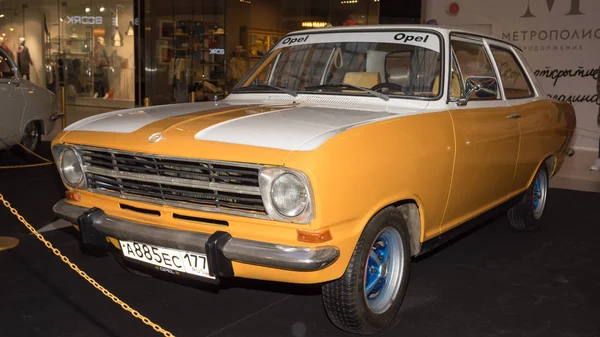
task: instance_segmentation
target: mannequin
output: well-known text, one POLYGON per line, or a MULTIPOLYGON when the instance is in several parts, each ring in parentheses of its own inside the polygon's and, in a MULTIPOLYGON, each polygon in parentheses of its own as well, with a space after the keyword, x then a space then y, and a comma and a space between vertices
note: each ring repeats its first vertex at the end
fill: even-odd
POLYGON ((101 97, 105 99, 108 98, 109 92, 108 70, 114 71, 113 67, 110 65, 110 61, 106 49, 105 42, 103 37, 98 37, 96 41, 95 52, 95 70, 94 75, 95 79, 94 88, 95 92, 94 97, 101 97))
POLYGON ((30 73, 30 65, 34 67, 28 48, 25 44, 25 38, 21 37, 19 40, 20 44, 18 48, 17 55, 18 67, 20 72, 23 79, 27 78, 27 80, 31 80, 30 73))

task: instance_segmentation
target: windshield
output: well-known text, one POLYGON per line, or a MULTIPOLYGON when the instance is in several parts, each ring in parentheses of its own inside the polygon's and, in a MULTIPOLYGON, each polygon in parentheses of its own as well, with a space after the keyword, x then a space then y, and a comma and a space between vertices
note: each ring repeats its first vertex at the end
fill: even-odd
POLYGON ((233 92, 283 92, 293 95, 304 92, 326 92, 356 95, 373 95, 381 98, 394 97, 408 97, 431 98, 440 96, 439 76, 441 67, 440 40, 438 35, 426 31, 410 32, 370 31, 366 32, 346 32, 293 35, 282 39, 273 49, 236 88, 233 92))

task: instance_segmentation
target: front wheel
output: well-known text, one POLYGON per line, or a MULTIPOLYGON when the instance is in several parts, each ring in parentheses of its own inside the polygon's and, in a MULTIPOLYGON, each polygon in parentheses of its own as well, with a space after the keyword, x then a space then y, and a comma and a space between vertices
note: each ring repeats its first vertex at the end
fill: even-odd
POLYGON ((511 225, 513 227, 520 230, 531 230, 537 228, 539 224, 538 221, 542 217, 545 207, 547 198, 549 181, 546 166, 542 164, 527 191, 520 202, 508 210, 508 218, 511 225))
POLYGON ((36 151, 40 142, 41 136, 41 131, 38 123, 34 122, 29 122, 25 127, 23 136, 21 140, 21 144, 28 150, 32 152, 36 151))
POLYGON ((399 211, 391 207, 383 210, 370 220, 358 241, 346 271, 341 278, 324 285, 322 291, 323 300, 326 311, 332 322, 340 329, 357 334, 370 334, 378 331, 389 325, 395 318, 403 301, 408 283, 410 268, 410 257, 409 236, 405 220, 399 211))

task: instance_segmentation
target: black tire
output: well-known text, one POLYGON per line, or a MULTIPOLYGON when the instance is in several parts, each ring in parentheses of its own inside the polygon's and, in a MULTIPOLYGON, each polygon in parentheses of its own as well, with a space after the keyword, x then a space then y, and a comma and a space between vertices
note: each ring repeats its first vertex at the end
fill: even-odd
MULTIPOLYGON (((394 321, 403 302, 409 280, 411 256, 409 234, 405 220, 399 211, 391 206, 381 211, 370 220, 359 239, 346 270, 341 278, 326 284, 322 287, 322 296, 325 309, 330 319, 338 328, 352 333, 366 335, 382 330, 394 321), (366 285, 369 281, 366 274, 370 254, 378 252, 371 249, 378 243, 384 233, 400 238, 401 248, 396 249, 396 260, 390 255, 385 261, 385 265, 398 260, 400 264, 387 267, 383 278, 388 290, 392 292, 389 300, 384 301, 385 305, 377 313, 374 306, 367 298, 366 285), (386 277, 390 275, 390 282, 386 277)), ((375 298, 387 293, 382 290, 375 298)), ((392 246, 386 240, 386 245, 392 246)))
POLYGON ((539 227, 539 221, 543 215, 544 210, 547 198, 549 181, 548 174, 546 167, 543 163, 538 170, 527 191, 519 203, 509 209, 508 214, 509 222, 513 228, 520 230, 533 230, 539 227), (539 195, 539 198, 536 203, 534 198, 538 198, 539 195))
MULTIPOLYGON (((25 148, 32 152, 36 152, 40 143, 41 139, 41 133, 40 122, 32 121, 27 124, 24 129, 24 134, 20 142, 25 148)), ((31 155, 26 151, 22 148, 16 144, 17 149, 21 155, 31 155)))

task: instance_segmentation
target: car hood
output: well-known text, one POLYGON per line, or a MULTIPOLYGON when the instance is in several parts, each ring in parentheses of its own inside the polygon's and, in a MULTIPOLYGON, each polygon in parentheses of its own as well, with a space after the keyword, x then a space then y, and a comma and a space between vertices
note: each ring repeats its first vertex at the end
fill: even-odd
POLYGON ((399 116, 385 111, 373 111, 315 106, 308 104, 234 104, 223 102, 215 103, 207 102, 138 108, 112 112, 90 117, 75 123, 66 128, 66 132, 110 133, 115 137, 124 134, 135 134, 140 142, 149 143, 158 141, 169 142, 171 146, 177 146, 177 140, 183 138, 188 145, 190 140, 215 142, 291 151, 308 151, 316 149, 327 140, 339 133, 356 126, 399 116))

